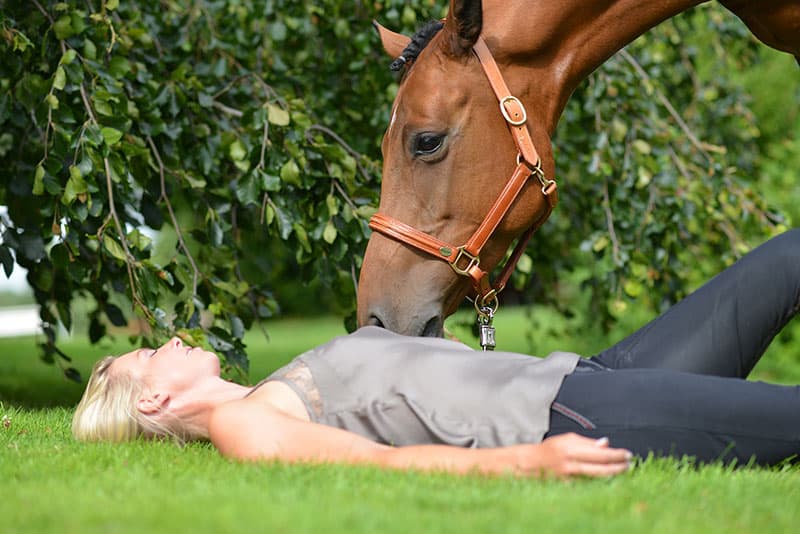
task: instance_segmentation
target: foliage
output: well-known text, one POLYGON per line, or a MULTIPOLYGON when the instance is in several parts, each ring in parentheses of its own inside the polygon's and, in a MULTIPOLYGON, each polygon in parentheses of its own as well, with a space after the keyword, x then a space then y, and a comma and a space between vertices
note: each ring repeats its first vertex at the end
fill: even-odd
MULTIPOLYGON (((542 279, 580 279, 591 294, 594 318, 609 327, 627 311, 632 300, 647 299, 655 309, 664 309, 755 245, 787 228, 785 217, 767 204, 761 187, 753 187, 759 177, 758 127, 748 106, 749 97, 726 73, 753 66, 757 47, 748 30, 731 15, 714 6, 705 6, 664 22, 611 59, 589 79, 569 103, 554 141, 557 162, 570 162, 562 171, 562 201, 553 224, 543 230, 533 256, 542 279), (581 274, 564 276, 577 268, 581 274)), ((563 294, 557 295, 559 302, 575 303, 563 294)))
MULTIPOLYGON (((46 325, 45 358, 67 358, 55 344, 55 324, 72 325, 71 303, 79 296, 90 298, 89 335, 93 342, 103 338, 109 325, 124 325, 134 315, 150 326, 148 343, 174 332, 192 342, 206 342, 239 368, 246 366, 242 334, 255 322, 278 312, 280 303, 296 297, 280 285, 318 279, 333 295, 353 328, 354 285, 377 196, 379 143, 396 86, 370 23, 372 19, 409 34, 422 21, 443 16, 446 2, 431 0, 364 2, 273 0, 42 2, 4 3, 0 12, 0 204, 9 207, 1 222, 0 262, 8 274, 16 263, 26 268, 46 325), (153 244, 150 229, 161 230, 159 243, 153 244)), ((555 139, 563 200, 555 217, 536 238, 516 282, 520 287, 532 279, 566 287, 576 278, 592 290, 602 323, 610 324, 631 299, 651 294, 656 307, 680 297, 698 266, 711 271, 782 226, 780 217, 771 213, 751 185, 759 154, 746 96, 721 73, 737 64, 747 65, 753 48, 748 32, 717 5, 666 22, 600 68, 572 98, 555 139), (698 77, 696 64, 713 65, 698 77)), ((567 291, 538 293, 558 299, 565 311, 572 304, 567 291)))
POLYGON ((264 281, 275 266, 269 251, 272 240, 283 240, 308 279, 315 273, 341 292, 342 300, 353 301, 353 274, 367 234, 366 222, 375 200, 376 165, 351 150, 335 133, 313 121, 311 108, 288 87, 272 53, 275 30, 252 4, 213 3, 199 4, 107 1, 100 5, 60 3, 7 6, 3 14, 1 123, 4 127, 0 203, 8 205, 0 254, 7 275, 16 261, 29 270, 28 279, 40 304, 48 338, 44 346, 47 358, 66 357, 55 345, 55 324, 72 325, 70 303, 77 294, 91 295, 97 306, 90 314, 89 336, 94 342, 106 334, 106 324, 125 326, 131 301, 135 313, 156 329, 153 338, 173 329, 193 343, 205 341, 240 368, 246 364, 241 337, 254 321, 272 315, 278 307, 264 281), (153 260, 151 238, 145 227, 157 230, 170 225, 176 238, 175 250, 162 264, 153 260), (285 82, 280 92, 271 84, 274 76, 285 82))

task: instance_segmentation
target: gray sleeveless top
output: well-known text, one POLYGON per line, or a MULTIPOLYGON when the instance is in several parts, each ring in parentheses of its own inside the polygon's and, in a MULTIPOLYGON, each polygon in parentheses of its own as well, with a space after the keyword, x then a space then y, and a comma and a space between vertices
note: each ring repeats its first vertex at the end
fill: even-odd
POLYGON ((545 359, 507 352, 480 352, 458 342, 436 338, 420 338, 401 336, 379 327, 364 327, 350 335, 338 337, 299 356, 261 382, 280 381, 291 387, 303 400, 312 421, 350 431, 378 442, 397 446, 417 444, 446 444, 463 447, 495 447, 515 444, 540 442, 549 427, 549 410, 565 376, 573 371, 579 359, 579 355, 559 352, 551 354, 545 359))

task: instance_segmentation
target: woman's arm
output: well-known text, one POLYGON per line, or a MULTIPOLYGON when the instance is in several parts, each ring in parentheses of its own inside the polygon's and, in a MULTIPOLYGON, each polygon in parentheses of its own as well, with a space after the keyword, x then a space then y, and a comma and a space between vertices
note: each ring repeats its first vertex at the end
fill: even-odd
POLYGON ((214 411, 210 421, 210 438, 224 456, 245 460, 276 460, 288 462, 337 463, 374 465, 388 468, 459 473, 508 474, 531 476, 611 476, 625 471, 629 467, 630 453, 623 449, 610 449, 606 440, 595 440, 572 434, 567 434, 547 439, 541 443, 490 449, 471 449, 442 445, 429 445, 394 447, 379 444, 347 431, 300 420, 285 414, 264 403, 244 400, 225 404, 214 411))

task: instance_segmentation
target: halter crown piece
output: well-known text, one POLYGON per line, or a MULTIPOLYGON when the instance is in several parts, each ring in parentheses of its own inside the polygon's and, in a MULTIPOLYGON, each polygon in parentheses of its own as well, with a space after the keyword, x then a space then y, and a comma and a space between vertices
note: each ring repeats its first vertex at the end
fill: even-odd
POLYGON ((514 268, 532 235, 549 217, 558 200, 557 184, 554 180, 545 178, 541 165, 541 161, 530 136, 527 126, 527 113, 521 101, 511 94, 493 57, 483 39, 479 37, 473 48, 499 102, 500 111, 506 122, 518 150, 516 169, 480 225, 464 245, 454 246, 391 217, 377 213, 370 219, 370 228, 396 240, 416 248, 448 263, 458 275, 470 277, 475 295, 473 301, 477 312, 481 347, 485 350, 493 350, 495 346, 494 331, 492 320, 499 304, 497 298, 498 293, 503 290, 514 268), (532 175, 537 178, 547 205, 545 213, 528 228, 519 239, 514 250, 494 284, 490 283, 488 273, 480 268, 480 253, 532 175))

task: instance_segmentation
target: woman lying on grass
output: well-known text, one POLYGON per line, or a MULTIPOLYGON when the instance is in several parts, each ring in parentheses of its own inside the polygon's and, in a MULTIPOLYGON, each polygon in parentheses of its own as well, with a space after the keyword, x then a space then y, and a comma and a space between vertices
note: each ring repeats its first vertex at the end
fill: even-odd
POLYGON ((691 455, 701 462, 728 461, 774 464, 800 452, 800 388, 744 381, 770 342, 800 308, 800 230, 792 230, 762 245, 658 318, 610 349, 586 360, 570 353, 554 353, 543 359, 512 353, 482 353, 450 340, 403 337, 376 327, 366 327, 305 353, 252 388, 221 380, 218 356, 173 339, 157 350, 143 349, 98 361, 74 416, 73 433, 77 439, 122 441, 140 437, 172 436, 180 440, 210 439, 223 455, 239 459, 370 464, 392 468, 549 476, 611 476, 627 470, 631 455, 691 455))

